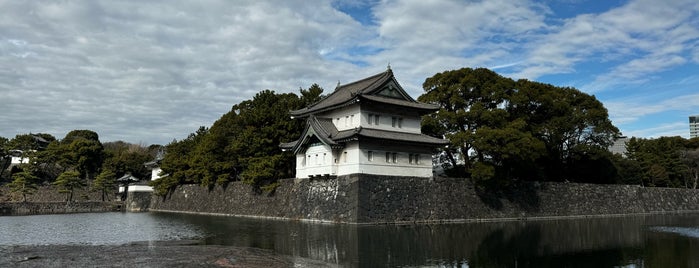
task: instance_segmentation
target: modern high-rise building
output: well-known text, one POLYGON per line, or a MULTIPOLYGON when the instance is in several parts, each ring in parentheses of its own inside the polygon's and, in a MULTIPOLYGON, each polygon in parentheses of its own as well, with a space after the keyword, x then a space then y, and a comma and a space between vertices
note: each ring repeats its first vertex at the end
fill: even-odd
POLYGON ((690 138, 692 138, 699 137, 699 115, 692 115, 694 116, 689 116, 689 122, 690 138))

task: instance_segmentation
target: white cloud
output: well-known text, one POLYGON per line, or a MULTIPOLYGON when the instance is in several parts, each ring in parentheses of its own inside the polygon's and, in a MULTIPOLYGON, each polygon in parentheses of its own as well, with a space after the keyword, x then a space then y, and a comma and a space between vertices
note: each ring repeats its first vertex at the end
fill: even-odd
POLYGON ((663 124, 648 128, 636 129, 623 134, 626 136, 635 137, 654 138, 680 136, 685 138, 689 138, 689 131, 687 122, 684 121, 680 122, 674 122, 663 124))
POLYGON ((0 71, 0 92, 4 96, 0 111, 4 135, 30 132, 51 132, 59 138, 72 129, 87 128, 100 132, 105 140, 120 139, 150 143, 163 143, 186 136, 200 125, 209 125, 239 101, 250 98, 260 90, 296 91, 298 87, 335 80, 357 69, 349 63, 326 61, 319 52, 330 48, 343 50, 369 38, 358 23, 321 0, 316 3, 281 1, 275 3, 254 1, 160 2, 125 1, 118 2, 63 1, 50 3, 30 2, 3 2, 0 7, 5 15, 0 20, 0 60, 4 66, 0 71))
POLYGON ((625 98, 621 100, 605 102, 605 106, 608 110, 611 118, 614 123, 620 125, 633 123, 646 116, 669 111, 673 111, 682 112, 686 114, 699 110, 699 94, 691 94, 675 97, 663 100, 659 100, 653 96, 649 96, 641 98, 625 98))
POLYGON ((582 89, 589 91, 606 89, 616 84, 644 80, 648 74, 666 70, 671 67, 683 64, 692 56, 688 55, 699 39, 698 21, 699 5, 696 1, 668 1, 660 5, 653 1, 645 0, 637 0, 600 14, 584 14, 566 20, 564 24, 553 28, 549 34, 543 35, 541 41, 531 44, 531 52, 525 65, 515 76, 533 79, 544 75, 560 73, 572 73, 577 71, 577 65, 585 62, 596 61, 613 64, 610 70, 600 70, 602 74, 582 89))
MULTIPOLYGON (((0 137, 29 132, 48 132, 60 138, 72 129, 90 129, 100 133, 104 141, 120 139, 133 142, 163 143, 182 138, 202 125, 209 126, 232 106, 264 89, 290 92, 317 82, 329 92, 338 80, 345 83, 382 71, 390 63, 401 84, 416 98, 421 92, 421 82, 438 72, 464 67, 491 67, 515 77, 535 78, 546 75, 579 72, 581 64, 604 64, 604 68, 576 78, 594 89, 612 88, 615 84, 652 81, 660 72, 699 61, 699 4, 694 1, 666 1, 661 6, 649 0, 631 1, 620 7, 598 14, 583 14, 570 18, 558 18, 551 8, 528 0, 450 1, 425 0, 293 1, 104 1, 69 0, 44 2, 26 1, 0 1, 0 96, 0 137), (358 16, 371 19, 371 23, 361 22, 338 10, 337 6, 374 12, 358 16)), ((618 120, 639 121, 627 111, 636 110, 644 116, 663 109, 639 99, 633 107, 611 102, 610 114, 618 120)))

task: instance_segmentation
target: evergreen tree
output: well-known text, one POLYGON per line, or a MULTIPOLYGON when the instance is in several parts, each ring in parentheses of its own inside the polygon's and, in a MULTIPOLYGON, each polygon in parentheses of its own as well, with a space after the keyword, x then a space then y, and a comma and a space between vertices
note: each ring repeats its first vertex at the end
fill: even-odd
POLYGON ((80 172, 74 171, 67 171, 60 174, 57 179, 53 184, 59 187, 59 192, 66 193, 66 202, 72 202, 74 193, 74 190, 82 188, 85 184, 81 177, 80 172))
POLYGON ((22 195, 22 202, 26 202, 27 196, 32 194, 36 191, 37 187, 36 182, 38 178, 32 173, 28 166, 23 166, 22 171, 12 174, 13 181, 9 185, 12 193, 16 193, 22 195))
POLYGON ((101 192, 101 197, 102 201, 105 201, 105 196, 109 193, 114 192, 116 185, 116 174, 112 171, 108 169, 105 169, 96 177, 92 186, 92 190, 101 192))

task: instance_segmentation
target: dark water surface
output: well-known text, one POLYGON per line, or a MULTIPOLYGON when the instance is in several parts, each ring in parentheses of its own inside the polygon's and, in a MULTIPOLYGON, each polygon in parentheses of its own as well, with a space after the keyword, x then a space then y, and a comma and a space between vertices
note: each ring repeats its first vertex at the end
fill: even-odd
POLYGON ((206 244, 251 247, 272 250, 280 254, 310 258, 341 266, 360 267, 699 267, 699 214, 685 214, 579 219, 422 225, 394 225, 360 226, 337 224, 325 224, 166 213, 102 213, 94 214, 52 215, 0 217, 0 245, 83 244, 121 244, 140 241, 199 239, 206 244))

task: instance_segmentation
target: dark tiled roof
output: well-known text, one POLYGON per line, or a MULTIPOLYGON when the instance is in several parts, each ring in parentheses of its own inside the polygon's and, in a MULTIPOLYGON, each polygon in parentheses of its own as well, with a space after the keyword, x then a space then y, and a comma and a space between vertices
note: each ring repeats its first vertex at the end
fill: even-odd
POLYGON ((312 131, 318 139, 319 139, 324 143, 333 146, 337 145, 334 138, 337 135, 338 131, 332 122, 332 119, 328 118, 318 118, 314 116, 310 116, 306 122, 306 127, 303 132, 300 139, 292 142, 284 143, 280 143, 280 148, 290 150, 297 152, 298 148, 306 142, 309 138, 309 131, 312 131))
POLYGON ((419 102, 413 102, 405 100, 374 95, 362 95, 362 98, 376 102, 387 104, 407 107, 422 110, 429 111, 427 112, 435 111, 439 109, 438 105, 431 104, 419 102))
POLYGON ((399 85, 390 69, 386 71, 339 87, 329 95, 316 103, 305 108, 289 112, 292 116, 303 117, 316 113, 329 110, 353 103, 360 97, 395 105, 405 106, 419 109, 434 110, 438 108, 432 105, 420 103, 411 98, 399 85), (389 81, 393 81, 398 86, 397 90, 406 98, 405 100, 382 97, 373 95, 383 88, 389 81))
POLYGON ((334 140, 338 141, 364 137, 369 138, 414 143, 437 145, 446 145, 450 142, 447 140, 441 139, 418 133, 409 133, 367 128, 361 128, 353 130, 340 131, 334 140))
POLYGON ((288 150, 293 150, 295 154, 299 149, 309 138, 309 131, 314 131, 316 137, 326 144, 332 146, 342 146, 342 143, 351 140, 355 140, 365 138, 386 140, 413 143, 435 145, 447 145, 449 141, 418 133, 410 133, 384 130, 367 128, 358 128, 340 131, 337 130, 332 122, 332 119, 318 118, 311 116, 307 120, 307 126, 300 139, 292 142, 284 143, 280 144, 280 148, 288 150))

